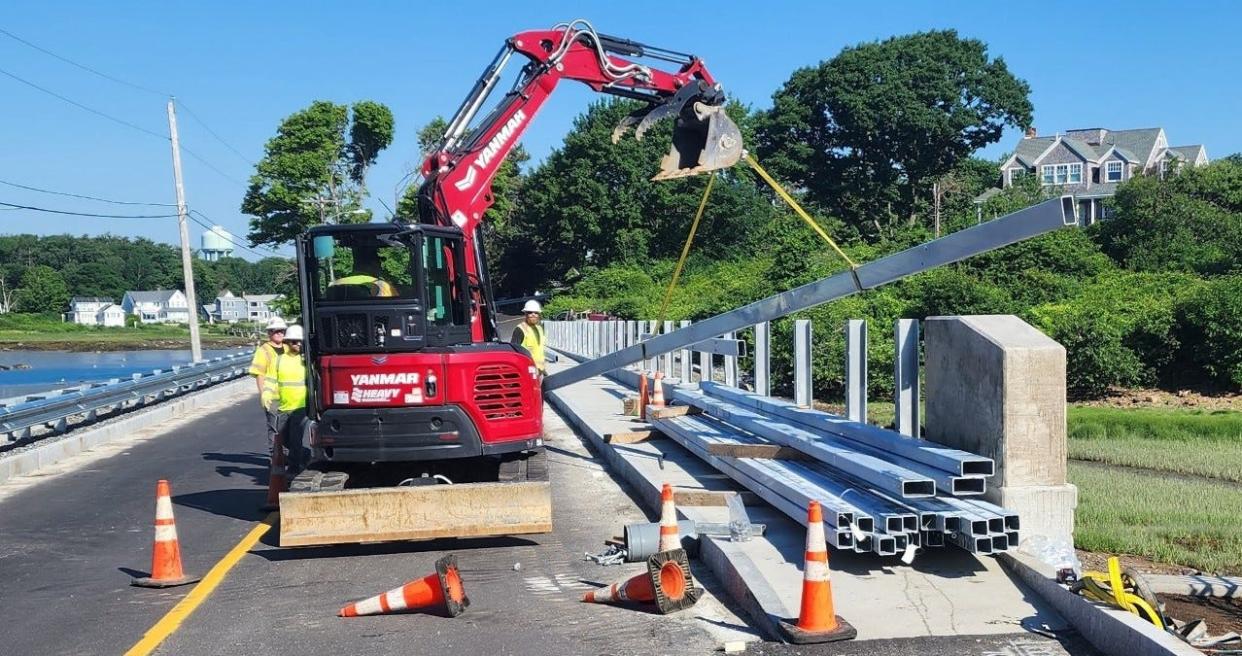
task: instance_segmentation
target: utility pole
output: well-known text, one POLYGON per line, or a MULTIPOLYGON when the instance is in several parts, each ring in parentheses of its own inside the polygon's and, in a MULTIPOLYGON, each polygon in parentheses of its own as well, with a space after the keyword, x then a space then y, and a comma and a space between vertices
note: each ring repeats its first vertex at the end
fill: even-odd
POLYGON ((934 234, 935 238, 939 238, 941 225, 940 220, 940 213, 941 193, 940 184, 938 181, 933 184, 934 208, 934 234))
POLYGON ((185 294, 188 307, 188 318, 193 363, 203 360, 197 313, 198 307, 196 299, 192 266, 192 259, 187 222, 187 213, 182 175, 178 133, 175 112, 174 99, 170 97, 167 107, 173 166, 173 172, 176 194, 185 294))

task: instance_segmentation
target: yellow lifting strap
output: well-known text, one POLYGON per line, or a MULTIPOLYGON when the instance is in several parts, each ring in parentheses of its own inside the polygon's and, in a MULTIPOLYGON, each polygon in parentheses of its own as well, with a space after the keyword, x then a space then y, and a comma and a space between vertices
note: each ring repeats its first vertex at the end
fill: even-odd
POLYGON ((657 316, 658 320, 656 328, 657 333, 662 329, 665 313, 689 252, 698 227, 704 212, 706 204, 712 190, 716 174, 712 172, 709 178, 679 258, 670 281, 667 287, 657 316))
POLYGON ((858 266, 834 241, 822 228, 748 152, 744 151, 742 157, 747 163, 764 181, 768 183, 781 199, 785 201, 795 212, 805 222, 842 258, 848 263, 856 286, 861 290, 862 286, 856 272, 858 266))

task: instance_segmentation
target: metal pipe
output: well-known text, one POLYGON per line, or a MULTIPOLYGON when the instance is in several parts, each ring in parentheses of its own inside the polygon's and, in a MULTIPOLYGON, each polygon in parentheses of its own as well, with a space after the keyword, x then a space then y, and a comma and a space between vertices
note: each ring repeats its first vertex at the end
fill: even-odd
POLYGON ((996 219, 868 263, 850 271, 841 272, 696 323, 689 327, 597 360, 585 362, 544 379, 543 390, 549 391, 709 338, 775 319, 924 271, 1029 238, 1077 224, 1076 203, 1071 195, 1040 203, 996 219))

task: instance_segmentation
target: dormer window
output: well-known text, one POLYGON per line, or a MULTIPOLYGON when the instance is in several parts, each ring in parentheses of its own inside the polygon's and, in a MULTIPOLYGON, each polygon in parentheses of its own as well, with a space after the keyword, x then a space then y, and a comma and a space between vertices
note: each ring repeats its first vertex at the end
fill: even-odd
POLYGON ((1082 182, 1082 163, 1043 165, 1041 168, 1041 183, 1044 185, 1054 185, 1077 184, 1082 182))
POLYGON ((1123 177, 1124 164, 1120 161, 1110 161, 1106 163, 1106 182, 1120 182, 1123 177))

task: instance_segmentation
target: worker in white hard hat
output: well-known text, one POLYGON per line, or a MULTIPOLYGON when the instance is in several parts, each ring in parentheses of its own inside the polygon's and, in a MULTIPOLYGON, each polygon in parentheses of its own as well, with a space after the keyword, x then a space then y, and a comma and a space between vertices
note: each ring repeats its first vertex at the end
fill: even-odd
POLYGON ((275 431, 271 450, 274 456, 276 448, 285 448, 287 454, 286 465, 292 471, 297 471, 305 461, 302 446, 302 430, 306 415, 305 410, 307 397, 306 376, 306 366, 303 354, 304 331, 302 326, 296 324, 288 327, 284 339, 285 350, 276 356, 274 363, 264 375, 265 406, 273 410, 275 431))
POLYGON ((533 299, 527 301, 522 310, 525 319, 517 325, 511 337, 511 343, 521 347, 530 354, 541 376, 546 375, 546 358, 545 354, 546 334, 544 328, 540 323, 541 319, 542 308, 539 302, 533 299))
POLYGON ((275 363, 278 356, 286 350, 284 344, 287 327, 286 322, 279 317, 273 317, 266 326, 267 340, 259 345, 255 350, 248 373, 255 378, 262 406, 265 412, 268 438, 270 447, 277 431, 275 414, 271 407, 270 400, 265 395, 265 377, 269 370, 275 363))

